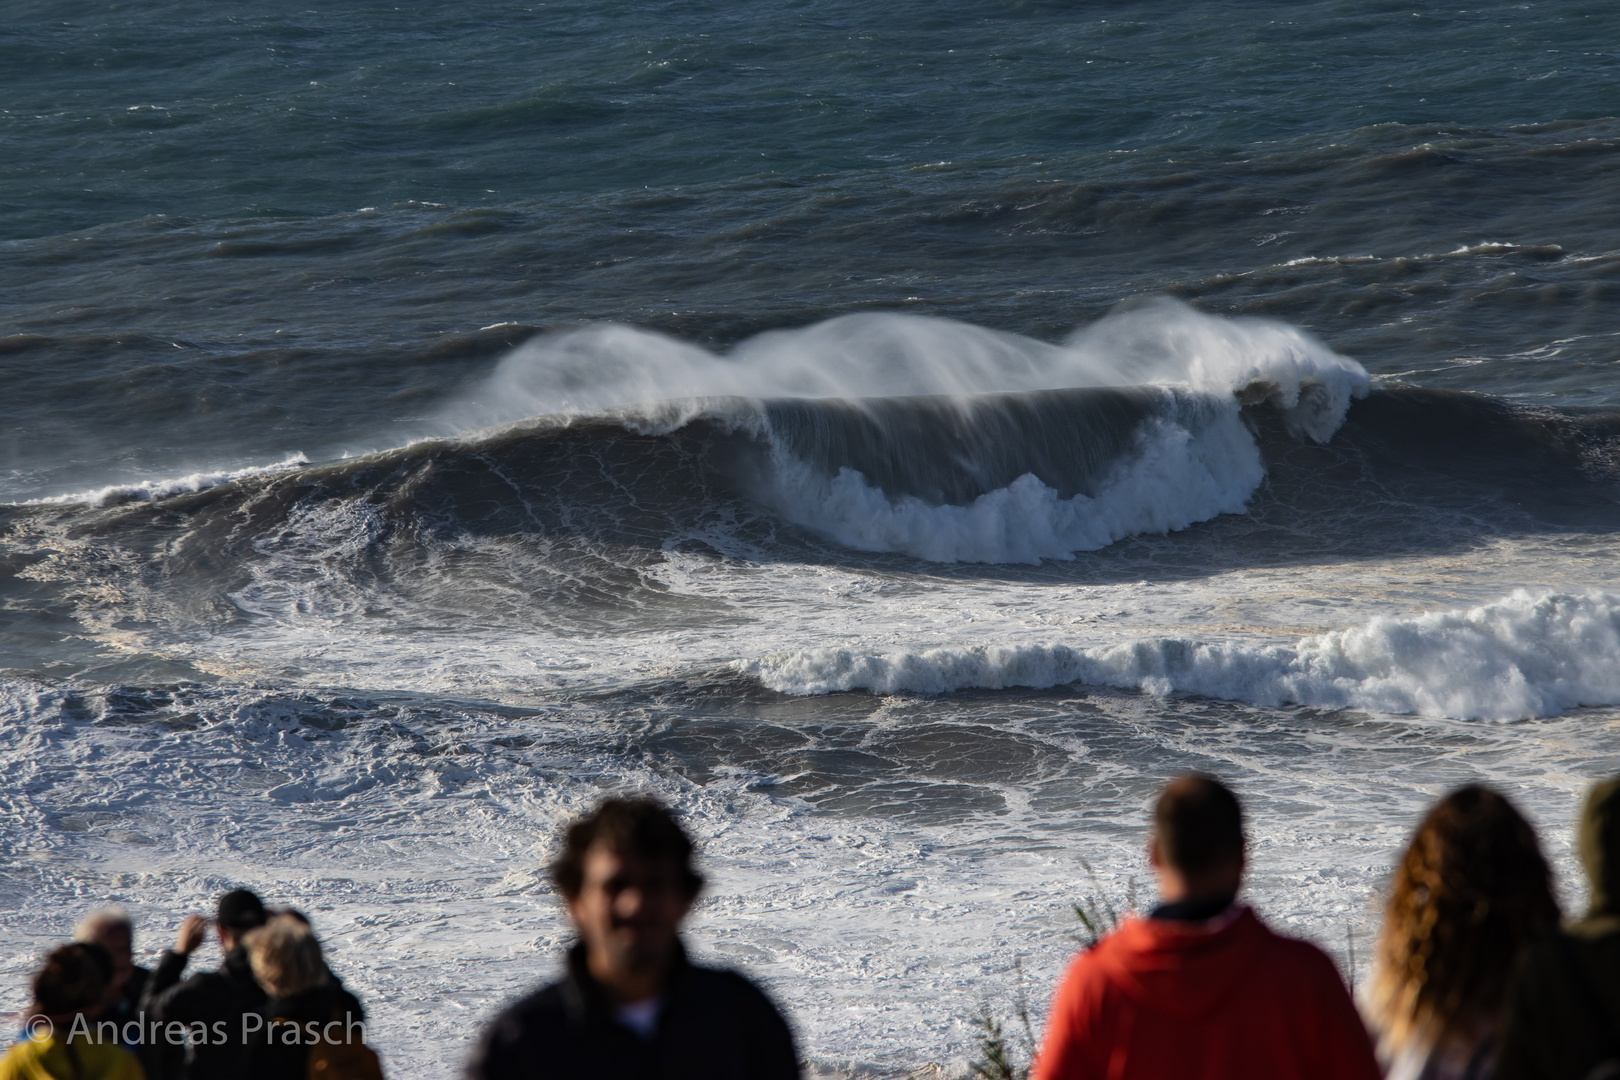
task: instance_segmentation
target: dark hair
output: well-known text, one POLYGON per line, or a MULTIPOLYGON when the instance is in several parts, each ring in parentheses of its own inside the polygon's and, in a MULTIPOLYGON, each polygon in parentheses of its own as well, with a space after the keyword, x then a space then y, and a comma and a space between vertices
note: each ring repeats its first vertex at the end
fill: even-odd
POLYGON ((102 946, 92 943, 76 943, 57 948, 47 955, 43 965, 33 979, 32 987, 35 1006, 46 1016, 60 1016, 86 1010, 102 1004, 113 973, 113 961, 109 952, 102 946))
POLYGON ((1507 798, 1487 787, 1472 784, 1454 791, 1433 806, 1418 827, 1395 870, 1376 957, 1370 1004, 1386 1048, 1397 1054, 1409 1045, 1439 1047, 1467 1043, 1499 1015, 1510 977, 1522 949, 1537 932, 1555 925, 1560 914, 1551 891, 1551 875, 1531 827, 1507 798))
POLYGON ((1235 795, 1217 779, 1204 773, 1190 772, 1179 776, 1166 785, 1155 806, 1154 825, 1160 856, 1167 865, 1185 874, 1199 874, 1228 866, 1242 858, 1244 845, 1242 809, 1235 795))
POLYGON ((582 888, 585 856, 592 846, 600 844, 621 855, 632 854, 650 860, 668 860, 678 865, 683 886, 694 896, 702 886, 704 878, 691 867, 692 842, 670 812, 654 799, 642 797, 606 799, 588 816, 572 823, 564 832, 562 850, 551 866, 552 879, 564 895, 570 898, 577 896, 582 888))
POLYGON ((219 900, 217 912, 217 924, 226 928, 239 931, 252 929, 265 924, 267 916, 262 901, 255 893, 246 889, 237 889, 226 893, 219 900))

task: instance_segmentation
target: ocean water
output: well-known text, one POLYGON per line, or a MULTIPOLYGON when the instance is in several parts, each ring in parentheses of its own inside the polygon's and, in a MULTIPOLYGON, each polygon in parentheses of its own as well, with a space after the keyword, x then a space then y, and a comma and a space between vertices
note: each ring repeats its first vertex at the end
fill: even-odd
POLYGON ((1073 944, 1073 900, 1146 898, 1145 808, 1168 774, 1203 767, 1230 779, 1250 809, 1251 903, 1364 978, 1389 865, 1424 806, 1458 782, 1497 783, 1536 821, 1571 910, 1584 900, 1568 841, 1583 786, 1620 768, 1620 205, 1620 15, 1609 4, 835 3, 256 6, 14 3, 0 35, 0 893, 0 1008, 21 1009, 36 957, 94 903, 129 906, 148 956, 230 885, 309 912, 345 982, 365 1000, 392 1075, 449 1078, 499 1004, 551 974, 568 931, 543 873, 558 825, 608 791, 652 791, 682 809, 712 883, 689 928, 694 952, 761 978, 791 1015, 816 1075, 959 1074, 974 1051, 974 1019, 1027 995, 1037 1015, 1073 944))

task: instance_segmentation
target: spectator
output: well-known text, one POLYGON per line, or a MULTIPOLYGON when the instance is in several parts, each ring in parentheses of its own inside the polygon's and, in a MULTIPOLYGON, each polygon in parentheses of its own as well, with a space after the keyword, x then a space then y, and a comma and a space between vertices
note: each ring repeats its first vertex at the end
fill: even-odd
POLYGON ((144 1080, 143 1070, 135 1057, 119 1045, 116 1034, 103 1039, 97 1025, 109 996, 115 964, 103 946, 90 943, 76 943, 52 950, 32 982, 33 1001, 27 1039, 0 1057, 0 1080, 144 1080))
POLYGON ((380 1080, 382 1074, 375 1054, 366 1045, 365 1015, 358 999, 335 983, 327 969, 319 942, 307 921, 300 913, 279 913, 263 926, 248 932, 243 938, 254 977, 270 998, 260 1011, 260 1023, 248 1018, 243 1075, 252 1080, 303 1080, 312 1075, 380 1080))
POLYGON ((1533 829, 1505 797, 1485 786, 1470 785, 1452 792, 1433 806, 1418 827, 1395 871, 1376 957, 1370 996, 1371 1013, 1391 1080, 1480 1080, 1491 1075, 1494 1049, 1509 978, 1525 946, 1537 934, 1556 925, 1559 911, 1551 891, 1550 871, 1540 851, 1533 829))
POLYGON ((150 970, 132 963, 133 925, 127 911, 118 907, 106 907, 91 911, 76 926, 73 937, 76 942, 97 944, 106 949, 113 963, 113 975, 109 987, 110 999, 102 1013, 102 1019, 114 1021, 121 1032, 138 1035, 136 1039, 124 1044, 146 1066, 146 1039, 138 1036, 144 1033, 144 1024, 139 1023, 139 1004, 150 976, 150 970))
POLYGON ((1377 1080, 1379 1074, 1370 1040, 1333 962, 1311 944, 1275 934, 1246 906, 1236 903, 1246 860, 1242 810, 1235 796, 1213 777, 1189 773, 1169 782, 1157 801, 1147 855, 1158 879, 1160 902, 1146 918, 1132 917, 1074 960, 1054 996, 1043 1045, 1035 1067, 1038 1080, 1204 1078, 1216 1080, 1377 1080))
POLYGON ((155 1028, 160 1034, 156 1040, 149 1040, 148 1061, 158 1062, 163 1080, 211 1080, 239 1075, 241 1067, 243 1016, 256 1013, 268 999, 254 978, 240 937, 266 921, 262 901, 251 891, 240 889, 226 893, 219 901, 215 926, 224 959, 216 971, 199 973, 179 981, 190 956, 203 941, 209 920, 193 914, 183 920, 173 949, 165 951, 149 982, 141 1003, 150 1034, 155 1028), (171 1032, 201 1032, 201 1037, 171 1038, 171 1032))
POLYGON ((694 965, 687 957, 677 933, 703 882, 691 866, 692 843, 666 809, 648 799, 612 799, 565 831, 562 851, 551 870, 580 941, 568 952, 563 977, 505 1010, 486 1030, 467 1071, 472 1080, 503 1080, 557 1078, 703 1077, 707 1080, 788 1080, 800 1075, 792 1037, 782 1017, 759 989, 736 972, 694 965))
POLYGON ((1620 1080, 1620 779, 1619 775, 1594 787, 1586 802, 1578 828, 1577 845, 1591 892, 1587 916, 1534 942, 1512 984, 1496 1080, 1620 1080))

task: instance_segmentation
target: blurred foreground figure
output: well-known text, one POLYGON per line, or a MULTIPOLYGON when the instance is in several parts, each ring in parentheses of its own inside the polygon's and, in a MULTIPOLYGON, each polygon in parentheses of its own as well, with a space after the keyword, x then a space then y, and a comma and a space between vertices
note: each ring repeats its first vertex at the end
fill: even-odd
POLYGON ((33 982, 32 1014, 26 1024, 28 1037, 0 1058, 0 1080, 143 1080, 144 1074, 136 1058, 119 1045, 119 1037, 108 1020, 107 1029, 98 1030, 105 1005, 112 994, 113 960, 102 946, 88 942, 62 946, 49 954, 33 982))
POLYGON ((765 995, 739 973, 690 964, 677 933, 703 882, 691 866, 692 842, 664 808, 648 799, 605 801, 592 815, 570 826, 552 872, 580 940, 568 953, 563 978, 520 1001, 497 1018, 486 1031, 467 1071, 472 1080, 560 1078, 690 1080, 791 1080, 800 1076, 790 1029, 765 995))
POLYGON ((215 929, 224 958, 216 971, 196 973, 180 981, 191 954, 203 943, 209 920, 196 914, 184 917, 173 949, 165 951, 146 988, 140 1007, 150 1033, 161 1032, 161 1037, 147 1045, 147 1060, 159 1064, 162 1080, 207 1080, 241 1076, 244 1016, 256 1013, 267 997, 254 978, 240 938, 266 921, 265 909, 257 894, 240 888, 224 894, 218 903, 215 929), (185 1033, 185 1038, 172 1038, 170 1033, 185 1033))
POLYGON ((329 1080, 382 1080, 380 1061, 368 1045, 364 1011, 358 1000, 338 984, 327 968, 321 946, 306 918, 296 913, 281 913, 244 935, 243 941, 255 979, 270 998, 255 1016, 244 1017, 245 1042, 242 1075, 252 1080, 304 1080, 311 1076, 329 1080))
POLYGON ((1577 846, 1588 879, 1591 901, 1585 918, 1534 942, 1512 986, 1497 1078, 1505 1080, 1620 1080, 1620 776, 1596 786, 1589 796, 1578 829, 1577 846))
POLYGON ((1246 862, 1241 809, 1233 793, 1212 777, 1189 773, 1171 781, 1158 799, 1148 854, 1158 879, 1160 903, 1146 918, 1132 917, 1072 962, 1054 997, 1036 1073, 1039 1080, 1374 1080, 1380 1076, 1368 1034, 1332 961, 1311 944, 1274 934, 1247 907, 1236 903, 1246 862))
POLYGON ((110 990, 113 996, 102 1015, 103 1019, 116 1021, 120 1026, 136 1018, 139 1002, 150 976, 150 971, 133 963, 133 922, 123 908, 109 907, 93 910, 79 922, 74 931, 74 942, 97 944, 106 949, 113 963, 113 975, 110 990))
POLYGON ((1420 824, 1395 871, 1379 944, 1370 998, 1371 1011, 1392 1080, 1482 1080, 1490 1076, 1509 979, 1530 939, 1556 925, 1558 914, 1549 871, 1532 828, 1507 799, 1489 788, 1470 784, 1438 801, 1420 824))

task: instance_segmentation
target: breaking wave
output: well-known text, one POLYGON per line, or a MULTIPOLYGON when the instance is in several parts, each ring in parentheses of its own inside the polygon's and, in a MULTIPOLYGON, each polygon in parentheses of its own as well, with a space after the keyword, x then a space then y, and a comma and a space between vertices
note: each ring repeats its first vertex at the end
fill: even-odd
POLYGON ((1554 715, 1569 708, 1620 704, 1620 598, 1604 592, 1534 594, 1521 590, 1502 600, 1468 609, 1372 620, 1361 626, 1303 638, 1293 645, 1264 645, 1153 638, 1094 648, 1040 645, 872 653, 833 649, 801 651, 739 662, 738 670, 774 690, 801 696, 843 691, 945 693, 968 688, 1044 687, 1083 684, 1142 690, 1154 694, 1188 693, 1267 706, 1288 705, 1473 719, 1508 720, 1554 715))
MULTIPOLYGON (((483 385, 443 409, 422 439, 402 449, 304 469, 312 476, 350 475, 422 461, 474 471, 480 462, 510 484, 523 444, 569 445, 570 467, 528 477, 536 488, 582 472, 575 465, 612 459, 627 438, 654 442, 634 483, 658 486, 658 498, 631 497, 638 507, 688 489, 699 502, 721 487, 850 549, 900 553, 938 562, 1031 563, 1101 548, 1130 535, 1172 531, 1244 507, 1266 472, 1245 408, 1269 407, 1293 437, 1326 442, 1339 427, 1352 400, 1368 393, 1366 371, 1290 326, 1256 319, 1222 320, 1163 299, 1114 314, 1055 345, 947 320, 895 315, 849 315, 800 330, 765 333, 723 355, 639 329, 611 324, 543 336, 508 355, 483 385)), ((41 502, 110 505, 194 493, 216 485, 273 478, 306 462, 300 454, 269 467, 197 473, 169 480, 116 485, 41 502)), ((604 506, 622 502, 627 478, 603 472, 596 490, 604 506)), ((595 512, 580 505, 561 517, 581 521, 595 512)))

